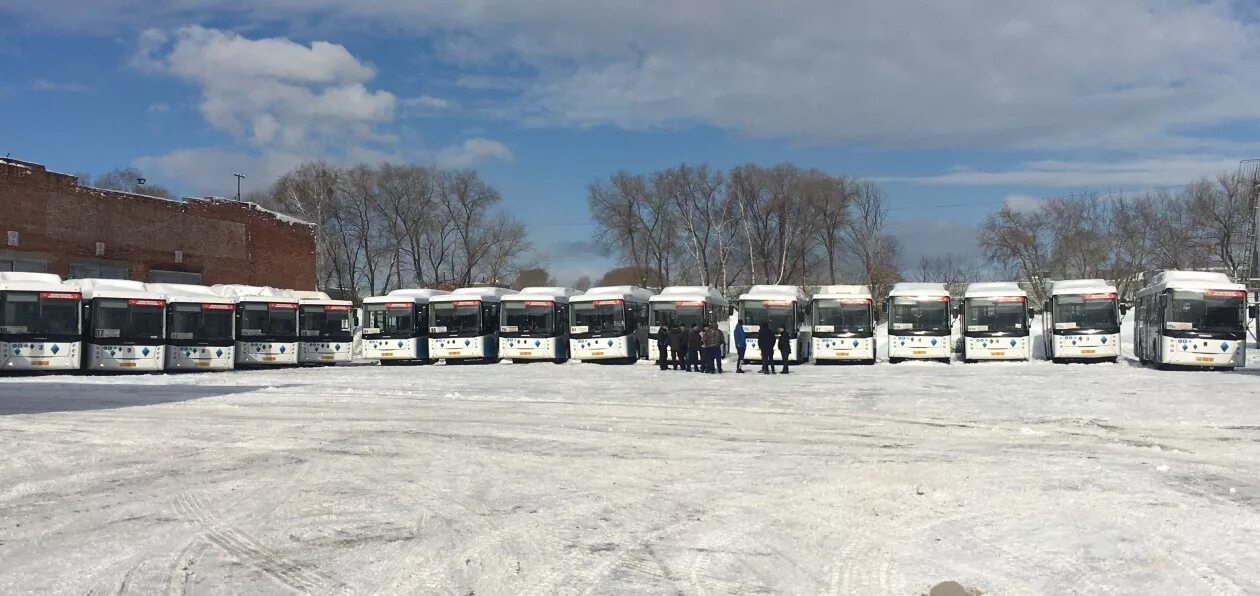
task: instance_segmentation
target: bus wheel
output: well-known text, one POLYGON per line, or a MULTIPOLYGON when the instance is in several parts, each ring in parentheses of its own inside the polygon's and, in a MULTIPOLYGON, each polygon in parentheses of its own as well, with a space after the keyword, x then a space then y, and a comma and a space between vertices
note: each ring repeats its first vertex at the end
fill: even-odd
POLYGON ((1057 364, 1065 364, 1066 361, 1062 358, 1053 357, 1050 359, 1052 363, 1057 364))
POLYGON ((887 361, 891 364, 897 364, 902 362, 904 358, 894 357, 889 357, 887 361))

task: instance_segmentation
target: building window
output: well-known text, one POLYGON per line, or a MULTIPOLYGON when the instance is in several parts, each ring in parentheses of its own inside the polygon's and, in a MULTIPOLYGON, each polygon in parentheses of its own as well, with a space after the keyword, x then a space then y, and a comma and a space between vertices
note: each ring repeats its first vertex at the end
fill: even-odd
POLYGON ((129 271, 126 265, 120 264, 97 262, 72 262, 70 266, 70 278, 78 279, 89 278, 116 279, 129 279, 129 271))
POLYGON ((202 285, 202 274, 198 273, 171 271, 152 269, 149 272, 149 283, 173 283, 202 285))
POLYGON ((11 258, 0 258, 0 271, 11 272, 22 272, 43 273, 47 273, 47 261, 31 259, 11 258))

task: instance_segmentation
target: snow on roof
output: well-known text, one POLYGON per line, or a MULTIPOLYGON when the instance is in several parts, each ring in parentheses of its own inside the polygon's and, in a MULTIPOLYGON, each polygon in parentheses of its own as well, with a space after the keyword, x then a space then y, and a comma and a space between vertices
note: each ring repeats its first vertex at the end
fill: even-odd
POLYGON ((889 294, 890 297, 934 296, 932 297, 947 296, 951 295, 943 283, 927 283, 903 282, 895 284, 889 294))
POLYGON ((1076 280, 1060 280, 1052 282, 1049 295, 1097 294, 1117 293, 1117 288, 1101 279, 1078 279, 1076 280))
POLYGON ((818 291, 813 295, 813 299, 828 299, 861 298, 872 299, 872 295, 868 286, 860 285, 833 285, 831 286, 821 286, 818 291))
POLYGON ((165 300, 165 294, 150 291, 143 282, 128 280, 89 278, 65 280, 64 285, 68 287, 77 288, 82 292, 84 299, 101 298, 119 298, 165 300))
POLYGON ((444 290, 407 288, 394 290, 383 296, 376 296, 365 298, 362 302, 369 303, 410 302, 424 304, 434 297, 448 294, 449 292, 444 290))
POLYGON ((580 295, 582 293, 574 288, 556 287, 528 287, 522 289, 518 292, 508 295, 502 297, 504 301, 549 300, 562 303, 566 303, 573 297, 580 295))
POLYGON ((53 284, 62 284, 62 278, 56 274, 42 273, 20 272, 0 272, 0 282, 23 282, 53 284))
POLYGON ((1021 296, 1026 297, 1026 292, 1015 282, 980 282, 969 284, 966 289, 964 295, 965 298, 983 298, 1017 296, 1021 296))
POLYGON ((755 285, 750 288, 748 292, 739 296, 739 300, 794 300, 800 302, 805 302, 806 297, 803 291, 797 286, 771 285, 755 285))
POLYGON ((1154 293, 1160 293, 1167 289, 1194 291, 1201 291, 1210 289, 1221 290, 1246 290, 1245 285, 1232 282, 1226 274, 1215 272, 1185 271, 1168 270, 1158 273, 1149 285, 1137 292, 1139 296, 1154 293))
POLYGON ((653 295, 652 291, 636 286, 607 286, 592 288, 578 296, 571 298, 570 302, 587 302, 608 299, 619 299, 632 302, 648 302, 653 295))
POLYGON ((263 213, 285 223, 296 225, 313 226, 316 224, 260 206, 256 203, 245 201, 238 201, 231 199, 220 197, 205 197, 203 198, 191 198, 187 201, 196 201, 212 203, 229 203, 241 206, 247 209, 258 211, 263 213))
POLYGON ((18 272, 0 272, 0 290, 19 291, 53 292, 71 289, 64 285, 60 277, 54 274, 18 272))
POLYGON ((221 284, 210 287, 216 294, 229 298, 234 298, 241 302, 269 302, 278 300, 293 301, 299 300, 292 291, 288 290, 269 287, 232 284, 221 284))
POLYGON ((649 302, 699 301, 714 305, 726 305, 727 301, 720 291, 714 288, 706 286, 672 286, 665 288, 658 294, 650 298, 649 302))
POLYGON ((494 287, 472 287, 468 288, 461 288, 447 294, 431 297, 429 302, 451 302, 463 300, 475 300, 491 302, 497 302, 504 296, 515 292, 510 289, 494 287))
POLYGON ((165 295, 169 302, 235 304, 235 299, 221 296, 217 294, 208 286, 189 284, 167 283, 149 283, 145 285, 149 291, 165 295))

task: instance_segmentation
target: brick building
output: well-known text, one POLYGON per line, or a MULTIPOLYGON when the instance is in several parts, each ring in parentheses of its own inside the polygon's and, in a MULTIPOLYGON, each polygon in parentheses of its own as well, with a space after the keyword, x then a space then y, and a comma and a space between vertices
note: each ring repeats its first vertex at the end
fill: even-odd
POLYGON ((151 281, 212 284, 235 283, 308 290, 316 285, 314 226, 247 203, 217 198, 174 200, 80 186, 76 177, 48 171, 42 165, 0 158, 0 271, 11 270, 57 273, 65 278, 104 277, 151 281))

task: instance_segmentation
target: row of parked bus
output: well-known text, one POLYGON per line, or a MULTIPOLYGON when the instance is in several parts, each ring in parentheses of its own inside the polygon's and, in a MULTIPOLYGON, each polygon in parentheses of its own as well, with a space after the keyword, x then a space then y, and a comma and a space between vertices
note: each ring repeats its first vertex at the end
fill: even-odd
POLYGON ((332 299, 324 293, 239 285, 206 286, 152 283, 110 279, 63 279, 51 274, 0 272, 0 370, 74 370, 151 372, 165 370, 225 370, 247 365, 336 364, 353 358, 353 303, 332 299))
MULTIPOLYGON (((362 334, 362 357, 387 364, 513 360, 630 362, 657 358, 657 338, 675 326, 716 325, 729 337, 731 314, 737 312, 749 339, 744 358, 755 363, 762 358, 756 335, 762 324, 789 332, 792 361, 875 363, 877 358, 875 298, 865 286, 829 286, 808 297, 796 286, 754 286, 732 305, 713 287, 671 286, 658 293, 632 286, 601 287, 582 292, 567 288, 542 287, 519 290, 479 287, 454 290, 404 289, 365 299, 358 317, 350 302, 329 299, 327 294, 235 285, 212 287, 110 280, 63 280, 48 274, 0 273, 0 370, 221 370, 235 367, 338 363, 353 360, 356 328, 362 334)), ((958 304, 942 284, 896 283, 885 302, 889 362, 917 359, 950 361, 957 353, 963 361, 1032 359, 1034 310, 1024 290, 1012 282, 970 284, 958 304)), ((1219 273, 1164 271, 1137 294, 1134 348, 1139 360, 1156 364, 1230 368, 1245 365, 1247 308, 1244 288, 1219 273)), ((1054 281, 1041 318, 1044 355, 1057 362, 1115 360, 1121 356, 1120 321, 1126 310, 1115 287, 1101 280, 1054 281)))

